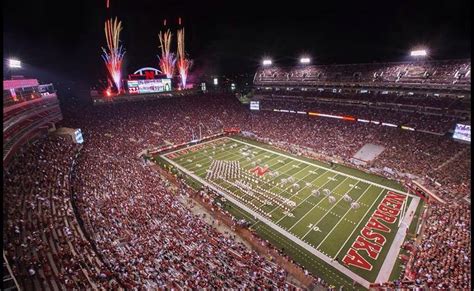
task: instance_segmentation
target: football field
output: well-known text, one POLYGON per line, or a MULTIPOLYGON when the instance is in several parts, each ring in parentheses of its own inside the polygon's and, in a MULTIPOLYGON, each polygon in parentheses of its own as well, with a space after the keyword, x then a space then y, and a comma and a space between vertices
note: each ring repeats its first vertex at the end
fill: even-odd
POLYGON ((353 281, 368 289, 370 283, 388 281, 393 269, 397 267, 397 257, 407 231, 411 224, 416 222, 414 218, 420 199, 405 192, 391 181, 356 170, 347 171, 341 166, 331 167, 325 164, 276 150, 270 146, 239 138, 224 137, 163 154, 162 158, 185 174, 202 184, 206 185, 222 196, 220 202, 229 204, 247 220, 257 232, 262 233, 271 241, 277 242, 289 252, 298 256, 298 260, 303 266, 313 265, 310 269, 325 274, 325 280, 336 285, 352 286, 353 281))

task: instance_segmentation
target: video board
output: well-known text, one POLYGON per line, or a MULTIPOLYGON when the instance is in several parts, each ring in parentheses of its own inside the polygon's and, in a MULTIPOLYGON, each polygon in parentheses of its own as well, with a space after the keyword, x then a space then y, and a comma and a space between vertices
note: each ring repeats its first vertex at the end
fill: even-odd
POLYGON ((260 110, 259 103, 259 101, 251 101, 250 104, 250 110, 260 110))
POLYGON ((171 79, 163 78, 164 79, 159 79, 131 80, 127 80, 128 88, 130 94, 136 94, 153 93, 171 91, 171 79))
POLYGON ((471 136, 471 127, 470 125, 462 124, 456 124, 456 127, 453 136, 454 139, 456 139, 469 142, 471 141, 470 134, 471 136))

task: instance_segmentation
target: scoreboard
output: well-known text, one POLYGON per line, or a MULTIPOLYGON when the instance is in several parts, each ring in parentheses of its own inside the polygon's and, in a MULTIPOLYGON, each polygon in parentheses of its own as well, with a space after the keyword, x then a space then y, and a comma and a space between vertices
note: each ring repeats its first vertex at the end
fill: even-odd
POLYGON ((163 78, 164 79, 132 80, 127 80, 128 89, 130 94, 136 94, 153 93, 171 91, 171 79, 163 78))

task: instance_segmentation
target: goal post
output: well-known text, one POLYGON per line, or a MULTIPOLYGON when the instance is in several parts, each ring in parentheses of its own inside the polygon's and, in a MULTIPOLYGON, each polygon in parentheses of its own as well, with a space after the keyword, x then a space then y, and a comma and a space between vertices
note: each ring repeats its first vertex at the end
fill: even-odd
MULTIPOLYGON (((408 196, 407 194, 407 199, 404 200, 402 204, 402 207, 399 220, 398 225, 398 227, 400 227, 403 219, 404 219, 404 218, 406 214, 407 208, 408 196)), ((410 189, 408 189, 408 194, 410 194, 410 189)))

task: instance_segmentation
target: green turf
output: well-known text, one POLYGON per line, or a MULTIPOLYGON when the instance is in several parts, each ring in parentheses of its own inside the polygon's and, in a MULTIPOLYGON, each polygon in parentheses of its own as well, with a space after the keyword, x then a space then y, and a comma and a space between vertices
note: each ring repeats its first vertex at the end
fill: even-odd
MULTIPOLYGON (((365 173, 359 170, 339 165, 331 171, 327 164, 302 157, 297 157, 275 149, 268 145, 241 138, 224 138, 162 155, 211 184, 221 186, 228 193, 254 211, 268 216, 271 221, 331 258, 337 258, 340 262, 370 217, 386 194, 387 190, 371 183, 379 184, 399 190, 405 190, 395 182, 382 177, 365 173), (210 155, 214 160, 227 161, 239 161, 242 174, 250 179, 240 179, 248 182, 255 193, 252 195, 238 188, 235 180, 218 178, 211 181, 205 179, 212 162, 210 155), (274 177, 267 174, 261 178, 251 174, 249 170, 255 167, 254 161, 260 161, 255 164, 263 167, 267 165, 271 171, 278 171, 279 175, 274 177), (295 207, 287 206, 291 211, 285 211, 268 197, 276 198, 276 202, 286 198, 296 203, 295 207), (315 189, 329 189, 336 200, 332 204, 326 195, 315 196, 311 191, 315 189), (349 203, 342 198, 346 193, 361 206, 353 210, 349 203), (255 156, 248 159, 238 151, 246 146, 255 156), (280 184, 281 179, 293 177, 295 181, 284 185, 280 184), (293 182, 299 184, 299 188, 292 187, 293 182)), ((263 237, 268 239, 277 247, 284 248, 285 252, 316 275, 335 285, 352 289, 352 280, 300 246, 289 238, 274 230, 270 226, 256 220, 244 210, 234 205, 226 209, 236 216, 244 218, 253 224, 253 228, 263 237)), ((363 255, 374 267, 369 271, 350 266, 346 267, 370 282, 374 281, 389 249, 392 241, 398 229, 397 224, 389 225, 391 232, 385 235, 387 241, 376 261, 363 255)), ((168 163, 163 159, 157 158, 160 164, 168 163)), ((197 187, 201 184, 192 179, 197 187)), ((228 200, 224 205, 232 205, 228 200)), ((408 203, 413 199, 409 196, 408 203)))

